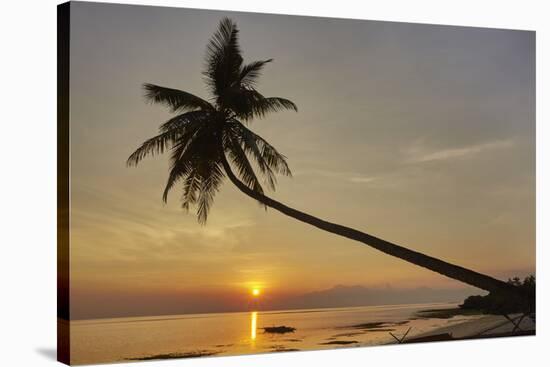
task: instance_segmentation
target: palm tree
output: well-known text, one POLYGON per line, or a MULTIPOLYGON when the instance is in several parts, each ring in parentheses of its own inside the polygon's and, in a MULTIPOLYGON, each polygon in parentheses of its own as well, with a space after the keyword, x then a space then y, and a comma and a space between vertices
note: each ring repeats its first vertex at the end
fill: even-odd
POLYGON ((272 208, 288 216, 331 233, 361 242, 385 253, 460 281, 491 292, 500 292, 513 297, 519 295, 516 287, 491 277, 397 245, 355 229, 323 220, 285 205, 265 195, 259 175, 270 189, 275 189, 277 174, 291 176, 291 172, 284 156, 265 140, 247 127, 254 118, 262 118, 269 113, 284 110, 298 110, 291 100, 277 97, 264 97, 256 88, 260 74, 271 59, 244 64, 238 41, 238 29, 232 20, 224 18, 207 46, 206 61, 203 75, 212 98, 208 101, 184 91, 144 83, 146 97, 149 101, 166 105, 177 115, 160 126, 159 134, 147 140, 129 157, 127 164, 131 166, 138 164, 143 158, 170 150, 170 170, 163 196, 165 203, 171 189, 179 182, 183 182, 182 207, 187 210, 195 204, 199 223, 205 224, 215 195, 226 176, 240 191, 266 207, 272 208))

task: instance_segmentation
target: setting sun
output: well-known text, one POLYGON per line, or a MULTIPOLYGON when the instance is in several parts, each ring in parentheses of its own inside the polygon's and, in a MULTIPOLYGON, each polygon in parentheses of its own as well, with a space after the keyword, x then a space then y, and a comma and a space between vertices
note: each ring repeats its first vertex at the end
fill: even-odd
POLYGON ((260 295, 260 290, 259 288, 255 288, 253 289, 252 290, 252 295, 256 297, 260 295))

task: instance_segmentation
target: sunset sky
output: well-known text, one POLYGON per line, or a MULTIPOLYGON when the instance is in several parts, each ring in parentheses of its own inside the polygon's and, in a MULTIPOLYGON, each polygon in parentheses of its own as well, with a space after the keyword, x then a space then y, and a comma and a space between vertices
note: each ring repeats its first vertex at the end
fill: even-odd
POLYGON ((343 285, 400 290, 427 287, 435 290, 465 288, 461 283, 380 253, 362 244, 329 234, 271 210, 266 211, 227 182, 217 196, 206 226, 200 226, 192 212, 187 214, 180 207, 178 190, 173 191, 166 206, 161 199, 168 172, 168 156, 148 158, 136 168, 126 168, 125 161, 140 143, 156 134, 158 126, 172 116, 164 106, 146 104, 140 84, 147 82, 183 90, 208 98, 201 74, 206 45, 222 16, 229 16, 238 23, 245 61, 273 58, 260 81, 259 90, 266 95, 285 97, 295 102, 300 111, 278 113, 254 122, 250 127, 287 156, 294 178, 281 177, 273 197, 299 210, 379 236, 407 247, 502 279, 535 272, 535 32, 381 22, 84 3, 76 2, 71 9, 71 305, 74 318, 244 309, 252 287, 260 288, 267 308, 272 303, 284 308, 286 299, 343 285))

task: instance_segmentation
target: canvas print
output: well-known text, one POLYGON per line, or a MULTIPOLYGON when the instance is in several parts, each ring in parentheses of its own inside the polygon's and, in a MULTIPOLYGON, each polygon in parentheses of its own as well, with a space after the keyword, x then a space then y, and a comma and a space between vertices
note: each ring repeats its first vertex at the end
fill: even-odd
POLYGON ((535 335, 535 290, 535 33, 530 31, 111 4, 72 2, 58 6, 58 358, 71 365, 360 347, 378 345, 535 335))

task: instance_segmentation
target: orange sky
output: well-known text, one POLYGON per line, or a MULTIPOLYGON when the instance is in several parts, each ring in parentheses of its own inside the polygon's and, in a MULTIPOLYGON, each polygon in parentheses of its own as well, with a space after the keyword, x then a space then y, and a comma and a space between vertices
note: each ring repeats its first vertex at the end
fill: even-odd
MULTIPOLYGON (((250 126, 287 156, 295 177, 280 179, 274 198, 319 217, 347 225, 428 254, 501 278, 535 271, 535 205, 534 32, 513 31, 232 13, 240 28, 245 60, 273 58, 258 88, 265 94, 289 98, 298 105, 299 113, 284 112, 254 123, 250 126)), ((322 232, 271 210, 265 211, 226 182, 219 194, 206 226, 198 225, 194 216, 180 210, 177 190, 172 193, 166 206, 160 201, 168 169, 167 156, 145 160, 137 169, 124 166, 128 155, 144 140, 154 135, 158 126, 171 116, 165 108, 145 104, 139 85, 150 82, 206 96, 200 73, 206 43, 224 13, 180 9, 77 3, 73 8, 71 59, 71 286, 74 315, 101 308, 112 295, 130 314, 156 294, 179 296, 200 293, 215 296, 204 298, 204 304, 224 298, 236 303, 255 285, 269 294, 298 294, 343 285, 451 288, 463 287, 456 282, 388 256, 360 244, 322 232)), ((147 312, 164 312, 158 304, 147 312)))

